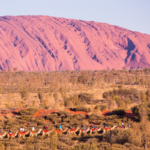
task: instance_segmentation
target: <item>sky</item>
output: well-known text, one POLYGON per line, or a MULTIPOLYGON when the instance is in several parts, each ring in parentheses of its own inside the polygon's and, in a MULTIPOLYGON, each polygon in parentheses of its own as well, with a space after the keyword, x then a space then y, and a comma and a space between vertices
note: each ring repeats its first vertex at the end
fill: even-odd
POLYGON ((76 19, 90 21, 102 22, 123 27, 129 29, 133 31, 136 31, 148 34, 150 34, 150 0, 0 0, 0 16, 11 15, 11 16, 30 15, 46 15, 50 16, 68 18, 72 19, 76 19))

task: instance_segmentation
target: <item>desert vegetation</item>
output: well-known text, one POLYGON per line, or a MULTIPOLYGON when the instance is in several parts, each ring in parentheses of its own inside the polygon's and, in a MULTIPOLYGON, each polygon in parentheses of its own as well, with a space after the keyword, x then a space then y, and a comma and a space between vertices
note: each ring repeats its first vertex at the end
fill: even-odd
POLYGON ((36 127, 36 134, 41 128, 43 131, 43 126, 48 126, 51 132, 50 132, 49 136, 44 136, 40 135, 34 136, 17 137, 8 139, 6 135, 0 141, 0 145, 1 149, 26 150, 34 149, 37 150, 59 149, 66 150, 91 149, 96 150, 142 150, 150 148, 150 81, 150 69, 144 68, 145 69, 126 70, 124 67, 123 70, 117 70, 113 69, 109 71, 108 70, 98 71, 68 71, 70 70, 53 72, 30 72, 18 71, 14 68, 13 70, 1 71, 0 74, 0 127, 2 135, 10 130, 14 133, 18 132, 20 127, 24 127, 26 132, 30 132, 32 127, 36 127), (85 135, 85 132, 80 132, 81 127, 85 125, 88 130, 90 127, 91 123, 95 125, 97 130, 96 132, 89 130, 85 135), (115 128, 112 130, 107 130, 104 134, 104 122, 111 128, 115 128), (126 129, 119 129, 118 124, 122 122, 125 124, 126 129), (56 132, 60 123, 64 132, 61 133, 56 132), (78 130, 70 134, 70 127, 78 130))

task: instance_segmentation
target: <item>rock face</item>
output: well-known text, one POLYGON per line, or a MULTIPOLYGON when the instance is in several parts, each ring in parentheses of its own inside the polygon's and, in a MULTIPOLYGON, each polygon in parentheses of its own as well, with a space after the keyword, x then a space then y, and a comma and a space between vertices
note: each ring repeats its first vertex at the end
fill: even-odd
POLYGON ((90 22, 86 21, 52 17, 46 16, 5 16, 0 18, 0 70, 17 67, 18 70, 33 71, 44 70, 48 71, 63 70, 97 70, 110 69, 114 68, 117 69, 121 69, 124 67, 129 68, 150 67, 150 35, 140 33, 131 31, 120 27, 111 25, 104 23, 90 22))

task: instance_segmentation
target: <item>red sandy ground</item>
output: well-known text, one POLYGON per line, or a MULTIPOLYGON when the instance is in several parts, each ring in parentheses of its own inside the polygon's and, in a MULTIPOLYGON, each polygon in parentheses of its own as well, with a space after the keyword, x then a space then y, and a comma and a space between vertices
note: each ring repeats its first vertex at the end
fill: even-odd
MULTIPOLYGON (((50 110, 48 109, 42 109, 38 111, 34 114, 34 117, 42 117, 49 114, 56 112, 58 111, 55 109, 50 110)), ((83 111, 72 111, 68 109, 63 110, 69 112, 72 114, 79 114, 88 115, 88 113, 83 111)))
MULTIPOLYGON (((34 116, 35 118, 40 117, 45 117, 43 116, 59 111, 56 109, 41 109, 35 113, 34 116)), ((21 110, 26 109, 28 108, 18 108, 20 109, 12 110, 0 110, 0 116, 5 116, 9 114, 12 116, 16 116, 14 115, 16 114, 21 110)), ((88 112, 80 111, 72 111, 69 109, 67 109, 63 110, 69 112, 74 115, 77 114, 89 115, 88 114, 88 112)), ((134 115, 131 110, 128 110, 124 116, 127 117, 133 118, 134 116, 134 115)), ((106 110, 102 112, 102 114, 104 117, 108 116, 111 112, 110 110, 106 110)), ((45 122, 48 123, 47 119, 45 122)))
POLYGON ((0 110, 0 116, 4 116, 8 115, 15 116, 15 114, 19 113, 20 110, 28 109, 26 108, 18 108, 20 109, 12 110, 0 110))
POLYGON ((48 109, 41 109, 34 114, 35 119, 37 117, 42 117, 51 113, 53 113, 57 111, 56 109, 50 109, 52 110, 48 109))

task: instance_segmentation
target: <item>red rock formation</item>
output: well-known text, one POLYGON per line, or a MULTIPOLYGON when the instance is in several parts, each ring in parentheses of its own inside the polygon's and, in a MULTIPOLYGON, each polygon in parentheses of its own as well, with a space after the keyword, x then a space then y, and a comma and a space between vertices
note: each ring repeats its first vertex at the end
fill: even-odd
POLYGON ((52 17, 46 16, 19 16, 15 17, 11 16, 7 16, 3 17, 0 17, 0 70, 4 70, 8 68, 12 68, 16 67, 20 70, 30 71, 45 70, 95 70, 110 69, 114 68, 117 69, 121 69, 124 67, 128 68, 149 67, 150 65, 150 35, 140 33, 131 31, 120 27, 107 24, 103 23, 91 22, 86 21, 52 17))

